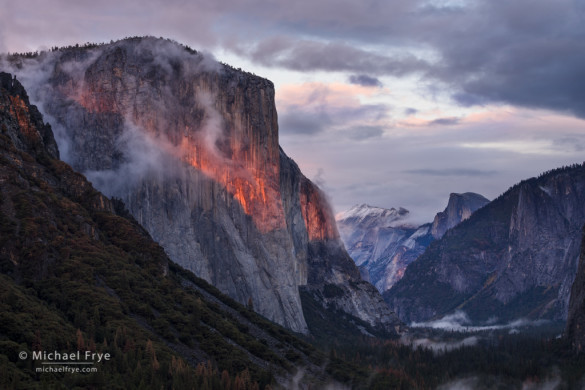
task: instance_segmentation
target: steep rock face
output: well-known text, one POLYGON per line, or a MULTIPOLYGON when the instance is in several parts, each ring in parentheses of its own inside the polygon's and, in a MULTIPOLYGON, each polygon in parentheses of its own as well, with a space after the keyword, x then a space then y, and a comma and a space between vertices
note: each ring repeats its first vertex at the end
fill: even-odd
MULTIPOLYGON (((329 207, 317 188, 304 177, 278 147, 278 128, 272 83, 264 79, 227 67, 172 42, 150 38, 136 38, 98 47, 74 48, 44 54, 33 60, 12 59, 20 67, 24 83, 34 81, 26 75, 43 73, 47 78, 35 91, 34 96, 55 127, 64 158, 81 171, 104 193, 121 198, 134 216, 165 249, 172 259, 210 282, 240 302, 251 301, 259 313, 296 331, 307 332, 299 294, 299 286, 316 287, 332 279, 350 289, 349 281, 360 279, 357 271, 343 250, 329 207)), ((373 324, 384 325, 380 318, 368 317, 373 324)))
POLYGON ((501 196, 473 214, 470 218, 449 231, 439 240, 432 243, 422 256, 410 265, 403 278, 383 296, 404 321, 424 321, 457 310, 463 310, 476 322, 495 318, 501 322, 522 317, 566 320, 570 289, 575 276, 579 251, 581 226, 585 223, 585 166, 577 165, 572 167, 555 170, 516 185, 501 196))
POLYGON ((357 268, 345 249, 337 231, 333 214, 323 193, 302 175, 297 165, 282 152, 281 157, 281 185, 288 230, 293 240, 294 252, 300 264, 306 265, 302 270, 306 283, 300 287, 315 300, 325 307, 335 310, 341 310, 370 324, 390 332, 399 331, 401 325, 396 316, 391 312, 379 293, 371 284, 362 280, 357 268), (331 288, 337 292, 332 295, 327 293, 331 288), (289 193, 293 196, 284 196, 289 193))
POLYGON ((349 210, 338 214, 336 218, 341 237, 350 255, 355 262, 363 276, 368 280, 381 292, 388 290, 402 277, 405 270, 409 264, 422 254, 432 239, 429 233, 430 223, 417 227, 407 222, 409 211, 405 209, 387 209, 369 206, 364 204, 355 206, 349 210))
MULTIPOLYGON (((184 388, 188 382, 195 387, 204 380, 220 382, 220 371, 233 379, 245 366, 248 385, 256 388, 289 386, 293 379, 292 366, 304 371, 303 379, 295 378, 295 383, 304 387, 333 382, 325 367, 314 363, 322 360, 321 353, 286 330, 249 311, 201 279, 171 262, 165 252, 129 214, 121 202, 109 199, 94 189, 88 180, 59 159, 51 127, 45 123, 36 107, 30 105, 23 87, 8 74, 0 72, 0 297, 0 333, 2 337, 2 360, 17 362, 16 349, 30 353, 36 350, 63 351, 85 350, 78 340, 83 339, 88 350, 128 362, 101 367, 99 379, 87 379, 99 388, 139 388, 143 389, 184 388), (202 373, 196 366, 212 361, 219 371, 202 373), (158 365, 172 369, 151 369, 155 349, 158 365), (149 378, 138 383, 135 376, 149 378)), ((40 379, 47 388, 62 388, 64 377, 50 375, 41 379, 35 374, 34 361, 32 369, 16 364, 3 364, 0 389, 15 388, 13 378, 17 378, 18 388, 37 389, 40 379)))
POLYGON ((47 152, 52 158, 59 158, 59 154, 56 142, 50 125, 44 123, 41 115, 36 106, 30 106, 29 98, 25 90, 19 82, 8 73, 0 73, 0 86, 6 93, 2 94, 0 102, 0 109, 3 114, 0 118, 2 122, 2 134, 7 135, 11 140, 15 147, 22 151, 29 152, 47 152))
POLYGON ((478 194, 472 193, 457 194, 453 193, 450 197, 446 209, 436 215, 432 224, 426 224, 415 226, 407 222, 409 211, 402 208, 398 209, 386 209, 364 205, 355 206, 351 209, 336 216, 341 237, 350 255, 358 266, 362 275, 374 284, 379 291, 383 292, 391 288, 396 282, 402 278, 407 267, 417 258, 421 255, 433 240, 442 237, 445 232, 470 216, 474 212, 489 202, 486 198, 478 194))
POLYGON ((574 349, 579 352, 585 351, 585 226, 584 226, 581 245, 580 255, 577 273, 571 291, 567 323, 566 334, 574 349))
POLYGON ((431 230, 432 236, 436 239, 441 238, 447 230, 451 229, 464 220, 468 219, 472 213, 489 203, 489 200, 479 194, 467 192, 469 193, 458 194, 454 193, 450 194, 448 204, 445 210, 437 214, 434 219, 431 230))

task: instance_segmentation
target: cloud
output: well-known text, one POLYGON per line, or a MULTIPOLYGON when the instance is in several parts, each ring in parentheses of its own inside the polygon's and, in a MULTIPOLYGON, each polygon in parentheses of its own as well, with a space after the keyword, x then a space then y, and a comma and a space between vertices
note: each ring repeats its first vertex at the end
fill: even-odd
POLYGON ((281 134, 291 134, 314 135, 327 131, 335 132, 355 140, 361 140, 381 136, 384 131, 384 126, 378 124, 388 117, 389 108, 384 105, 375 105, 359 104, 354 106, 348 105, 337 106, 333 104, 322 104, 311 106, 290 105, 278 111, 282 113, 279 118, 281 134))
POLYGON ((466 148, 478 150, 494 150, 518 154, 530 154, 543 156, 548 155, 562 154, 566 153, 567 147, 566 143, 555 143, 554 140, 540 139, 527 139, 519 140, 493 141, 465 142, 460 143, 459 146, 466 148))
POLYGON ((487 170, 472 169, 458 168, 453 168, 451 169, 422 169, 406 170, 403 172, 410 174, 420 175, 437 176, 441 177, 444 176, 493 176, 497 174, 497 171, 487 170))
POLYGON ((324 170, 321 168, 319 168, 316 175, 314 176, 312 180, 316 185, 322 189, 325 188, 326 183, 324 177, 324 170))
POLYGON ((549 321, 543 320, 539 320, 533 321, 523 318, 515 320, 506 324, 496 324, 497 319, 492 319, 483 325, 474 325, 465 312, 459 310, 451 314, 447 315, 442 318, 437 320, 419 323, 415 322, 411 323, 410 326, 416 328, 426 328, 439 329, 454 332, 470 332, 505 329, 515 329, 525 327, 543 325, 549 321))
POLYGON ((281 114, 279 121, 279 126, 281 133, 288 134, 303 134, 308 135, 323 132, 332 121, 325 108, 320 108, 313 110, 308 110, 298 106, 289 107, 289 108, 281 114))
POLYGON ((325 104, 341 106, 342 105, 358 105, 361 97, 368 97, 381 96, 387 93, 387 91, 356 85, 337 83, 310 82, 301 84, 288 84, 280 86, 277 95, 277 103, 281 105, 306 105, 325 104))
POLYGON ((280 127, 282 135, 291 134, 314 135, 325 132, 339 134, 354 140, 360 140, 380 136, 384 133, 385 122, 389 117, 390 106, 383 104, 363 104, 359 97, 375 95, 371 87, 342 84, 307 83, 299 85, 285 85, 278 91, 278 110, 280 114, 280 127))
POLYGON ((378 6, 373 0, 350 4, 324 0, 312 5, 302 1, 292 7, 283 7, 287 12, 275 10, 276 4, 268 10, 259 10, 259 4, 254 1, 245 13, 265 16, 267 28, 274 33, 282 33, 279 37, 262 40, 253 45, 242 43, 237 44, 240 53, 262 65, 302 71, 323 70, 382 76, 420 75, 426 83, 447 93, 458 103, 466 106, 494 103, 503 103, 533 108, 546 108, 585 117, 585 91, 576 80, 583 80, 585 65, 585 39, 584 6, 577 1, 563 0, 553 3, 547 0, 520 0, 513 2, 483 0, 454 4, 423 1, 396 1, 390 6, 378 6))
POLYGON ((404 109, 404 114, 405 116, 409 116, 414 115, 420 111, 416 109, 411 107, 409 107, 404 109))
POLYGON ((116 147, 123 155, 123 162, 118 166, 112 169, 96 170, 88 170, 83 173, 93 185, 108 196, 123 196, 133 189, 147 178, 156 178, 160 182, 169 177, 176 172, 180 172, 179 165, 176 157, 175 148, 166 138, 153 136, 127 118, 125 122, 125 127, 123 132, 115 142, 116 147))
POLYGON ((457 341, 434 340, 427 338, 412 339, 404 338, 400 341, 404 344, 410 346, 414 349, 421 347, 432 350, 436 356, 462 347, 471 346, 475 346, 479 342, 479 338, 475 336, 471 336, 457 341))
POLYGON ((461 105, 503 103, 534 108, 546 108, 585 117, 585 91, 578 82, 585 76, 585 22, 585 8, 580 1, 517 0, 513 2, 482 0, 471 2, 440 2, 395 0, 390 4, 369 0, 359 2, 324 0, 317 1, 301 0, 291 4, 282 0, 270 3, 254 0, 213 2, 208 0, 194 2, 150 0, 119 3, 113 0, 89 3, 66 0, 56 0, 46 5, 30 0, 5 4, 1 29, 6 51, 27 51, 59 44, 71 44, 89 41, 107 41, 125 36, 146 35, 166 36, 207 49, 222 47, 244 56, 261 65, 307 72, 315 70, 341 72, 356 76, 365 75, 369 77, 419 75, 427 85, 445 92, 461 105))
POLYGON ((585 137, 581 136, 582 137, 572 136, 565 137, 561 137, 553 140, 553 145, 564 149, 566 148, 571 149, 576 152, 581 152, 585 151, 585 137))
MULTIPOLYGON (((160 88, 156 98, 142 103, 156 105, 157 115, 150 119, 136 118, 132 113, 131 106, 120 105, 121 111, 117 112, 121 117, 120 126, 107 129, 113 136, 96 141, 96 148, 112 148, 116 151, 113 158, 109 159, 97 169, 91 160, 82 166, 78 165, 77 153, 80 145, 73 142, 85 142, 85 138, 74 136, 80 127, 79 123, 85 123, 87 115, 83 108, 92 97, 87 93, 83 99, 83 87, 88 69, 119 50, 123 52, 126 59, 140 58, 141 69, 147 74, 153 73, 161 79, 187 79, 200 72, 210 72, 221 74, 223 67, 210 56, 191 52, 174 42, 148 37, 132 43, 126 40, 120 41, 115 44, 89 49, 84 54, 70 61, 64 59, 66 55, 59 51, 45 53, 35 58, 22 60, 17 67, 7 61, 0 61, 0 68, 6 68, 16 74, 28 91, 32 102, 38 105, 46 120, 51 122, 62 159, 83 172, 97 188, 109 196, 122 196, 147 178, 154 178, 161 182, 184 175, 183 162, 190 150, 181 143, 172 143, 159 129, 167 128, 176 115, 176 110, 181 104, 178 96, 172 94, 169 88, 160 88), (66 108, 52 108, 55 89, 49 85, 48 79, 54 74, 57 67, 71 78, 72 91, 67 96, 66 108), (60 113, 67 111, 67 114, 55 119, 45 111, 60 113)), ((206 147, 206 152, 213 158, 224 158, 217 145, 223 141, 223 118, 215 108, 215 95, 204 90, 197 90, 196 101, 203 114, 196 135, 206 147)))
POLYGON ((451 126, 459 124, 461 122, 461 118, 453 117, 449 117, 447 118, 441 118, 435 119, 429 122, 428 123, 429 126, 451 126))
POLYGON ((522 386, 522 390, 557 390, 562 388, 562 379, 559 372, 555 372, 553 377, 549 378, 542 382, 534 382, 531 380, 525 380, 522 386))
POLYGON ((387 207, 403 206, 424 215, 425 223, 441 210, 450 192, 474 191, 493 198, 516 182, 551 168, 581 161, 583 124, 570 116, 583 114, 585 107, 580 80, 584 80, 585 58, 585 5, 580 1, 519 0, 512 2, 497 0, 458 1, 398 0, 388 3, 371 0, 300 0, 295 2, 250 0, 211 1, 153 0, 122 2, 107 0, 97 2, 20 0, 5 3, 0 14, 0 34, 8 51, 27 51, 57 45, 114 40, 126 36, 149 35, 170 37, 193 47, 232 55, 228 62, 243 67, 275 79, 282 146, 310 178, 323 166, 337 208, 343 209, 364 201, 387 207), (393 91, 351 83, 350 77, 363 75, 377 79, 393 91), (454 117, 462 118, 455 126, 431 121, 454 117), (288 90, 284 83, 306 83, 288 90), (346 80, 346 84, 332 85, 330 80, 346 80), (520 108, 515 106, 538 107, 546 110, 520 108), (484 114, 481 118, 471 112, 479 110, 484 114), (319 88, 311 80, 324 81, 319 88), (429 98, 428 90, 436 92, 429 98))
POLYGON ((481 389, 480 385, 482 382, 479 378, 475 377, 467 377, 469 378, 456 379, 445 384, 439 386, 436 390, 466 390, 481 389))
POLYGON ((4 21, 5 17, 5 13, 3 12, 0 16, 0 53, 4 53, 7 51, 5 43, 5 34, 4 29, 5 23, 4 21))
MULTIPOLYGON (((455 379, 448 382, 437 387, 437 390, 484 390, 496 388, 516 388, 518 385, 513 385, 502 380, 502 378, 491 376, 488 377, 482 376, 482 378, 476 377, 468 377, 455 379)), ((548 378, 541 381, 535 381, 534 378, 528 378, 523 381, 521 389, 524 390, 555 390, 563 387, 563 383, 558 368, 553 368, 548 378)))
POLYGON ((397 124, 403 127, 416 127, 420 128, 425 127, 453 127, 461 124, 465 122, 467 118, 455 117, 436 117, 436 113, 441 115, 440 111, 436 111, 428 113, 420 112, 415 109, 408 108, 404 110, 405 118, 399 121, 397 124), (429 116, 435 117, 434 119, 425 119, 429 116))
POLYGON ((355 126, 357 127, 352 127, 345 130, 344 133, 350 139, 358 141, 365 140, 372 138, 377 138, 383 135, 385 130, 384 126, 355 126))
POLYGON ((432 37, 421 37, 434 47, 441 57, 441 63, 436 65, 427 74, 427 78, 443 81, 454 90, 452 96, 458 102, 464 105, 486 104, 492 102, 501 102, 514 105, 538 108, 546 108, 574 114, 583 117, 585 113, 585 92, 575 84, 575 80, 583 79, 585 64, 585 43, 581 37, 585 30, 583 11, 576 2, 564 0, 553 4, 545 0, 534 1, 522 0, 511 3, 499 1, 482 1, 467 7, 459 14, 436 19, 453 20, 450 27, 445 26, 432 37))
MULTIPOLYGON (((553 142, 559 139, 582 139, 585 122, 580 119, 551 112, 505 107, 492 107, 465 116, 458 126, 430 127, 425 124, 436 117, 449 117, 445 114, 421 108, 416 115, 423 118, 420 126, 401 126, 402 119, 393 117, 394 113, 400 114, 404 108, 389 111, 387 118, 379 123, 354 123, 337 128, 327 128, 321 133, 305 136, 301 135, 289 136, 285 134, 281 137, 281 145, 288 155, 295 159, 308 178, 315 175, 319 166, 325 169, 332 202, 337 211, 346 210, 358 203, 368 203, 387 208, 403 207, 411 211, 414 221, 421 224, 431 221, 437 212, 442 211, 450 193, 476 192, 490 199, 495 198, 516 183, 556 167, 583 161, 582 152, 577 151, 569 141, 553 142), (362 139, 357 142, 342 131, 359 128, 359 126, 380 126, 384 132, 381 136, 362 139), (509 144, 508 149, 501 147, 509 144)), ((279 113, 285 111, 279 107, 279 113)))
POLYGON ((348 79, 350 83, 367 87, 382 87, 383 85, 381 81, 378 78, 369 76, 367 75, 361 74, 359 75, 350 75, 348 79))
POLYGON ((281 36, 263 40, 253 45, 243 45, 237 49, 238 53, 250 57, 253 61, 268 67, 281 67, 292 70, 304 72, 315 71, 345 71, 363 74, 402 76, 417 71, 427 70, 428 66, 427 62, 409 53, 402 53, 391 57, 355 47, 342 42, 325 42, 306 40, 301 40, 281 36))

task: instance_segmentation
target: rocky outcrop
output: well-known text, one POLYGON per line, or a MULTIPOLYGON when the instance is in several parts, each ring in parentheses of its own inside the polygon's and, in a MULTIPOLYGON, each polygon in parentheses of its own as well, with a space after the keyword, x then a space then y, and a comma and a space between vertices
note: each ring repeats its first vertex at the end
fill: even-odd
POLYGON ((433 222, 417 226, 408 222, 409 211, 403 208, 395 209, 384 209, 363 204, 355 206, 349 210, 338 214, 336 218, 342 239, 350 255, 358 266, 363 276, 373 284, 381 292, 388 290, 402 278, 407 267, 422 254, 430 243, 435 239, 442 237, 445 232, 470 216, 474 212, 489 202, 486 198, 478 194, 472 193, 456 194, 452 193, 449 199, 448 205, 444 211, 437 214, 433 222))
POLYGON ((386 209, 363 204, 355 206, 349 210, 338 214, 336 218, 341 237, 348 252, 359 268, 364 278, 369 281, 381 292, 388 290, 403 276, 405 270, 409 264, 422 254, 432 239, 429 233, 430 223, 418 227, 408 223, 409 210, 403 209, 386 209))
MULTIPOLYGON (((110 200, 95 190, 87 180, 58 159, 59 153, 51 126, 45 122, 37 107, 30 104, 27 93, 18 80, 8 73, 0 72, 0 270, 18 280, 39 280, 48 277, 61 262, 64 253, 70 253, 64 231, 74 228, 68 235, 97 240, 99 233, 95 223, 86 218, 87 209, 97 212, 114 213, 114 206, 110 200), (65 219, 69 226, 63 228, 65 219)), ((166 268, 166 263, 160 263, 160 269, 166 268)))
POLYGON ((581 237, 580 231, 585 221, 585 165, 576 165, 571 167, 555 170, 516 185, 501 196, 476 212, 468 219, 447 232, 441 239, 432 243, 422 256, 409 266, 403 278, 383 296, 404 321, 423 321, 462 309, 476 322, 491 320, 506 321, 524 317, 563 320, 567 318, 569 294, 576 273, 581 237))
POLYGON ((469 218, 473 212, 474 212, 488 203, 490 201, 481 195, 469 192, 463 194, 451 193, 449 199, 446 209, 436 215, 432 224, 431 231, 433 238, 438 239, 442 237, 446 231, 454 227, 461 222, 469 218))
POLYGON ((585 225, 583 231, 583 236, 581 244, 580 257, 577 273, 571 290, 566 331, 566 336, 576 351, 581 353, 585 351, 585 225))
POLYGON ((50 125, 44 123, 41 115, 36 106, 30 105, 29 98, 24 88, 11 74, 0 72, 0 86, 5 92, 0 98, 0 109, 3 114, 0 118, 2 127, 2 134, 9 137, 15 147, 24 152, 39 153, 47 153, 54 158, 59 158, 59 154, 56 142, 50 125))
MULTIPOLYGON (((133 38, 98 47, 72 48, 45 53, 32 60, 12 59, 23 79, 30 82, 39 105, 54 125, 63 157, 87 176, 99 190, 123 200, 132 214, 165 249, 171 258, 242 303, 251 302, 259 313, 298 332, 307 332, 299 295, 299 285, 318 289, 325 283, 338 283, 342 288, 354 291, 350 281, 359 281, 358 271, 343 249, 328 205, 323 195, 279 149, 277 116, 274 103, 274 87, 270 81, 220 64, 198 53, 172 42, 153 38, 133 38), (39 83, 38 74, 44 74, 46 79, 39 83)), ((382 316, 363 316, 361 308, 372 299, 378 302, 379 295, 361 296, 362 301, 343 306, 373 324, 383 326, 391 315, 387 308, 382 316)))

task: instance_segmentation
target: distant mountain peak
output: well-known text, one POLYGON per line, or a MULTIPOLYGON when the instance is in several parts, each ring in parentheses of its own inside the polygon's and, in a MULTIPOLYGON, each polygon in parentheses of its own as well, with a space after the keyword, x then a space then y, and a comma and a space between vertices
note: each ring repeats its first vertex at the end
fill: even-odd
POLYGON ((379 291, 383 292, 389 289, 403 276, 406 269, 413 261, 421 255, 432 241, 439 238, 448 230, 467 218, 476 210, 489 202, 484 196, 467 191, 466 193, 451 193, 446 209, 436 215, 434 223, 428 223, 421 225, 415 224, 410 221, 410 212, 402 207, 389 209, 362 204, 358 204, 348 210, 335 215, 341 237, 348 251, 359 268, 363 277, 373 283, 379 291))
POLYGON ((389 209, 380 207, 373 206, 363 203, 365 204, 358 204, 343 212, 338 213, 335 217, 336 221, 340 222, 343 221, 361 225, 369 225, 374 224, 378 226, 393 227, 405 224, 407 219, 410 214, 409 210, 399 207, 398 209, 394 208, 389 209))
POLYGON ((489 200, 480 194, 470 192, 464 193, 450 193, 448 204, 443 212, 440 212, 435 216, 431 230, 431 233, 435 239, 442 237, 446 231, 454 227, 471 216, 472 213, 489 203, 489 200))

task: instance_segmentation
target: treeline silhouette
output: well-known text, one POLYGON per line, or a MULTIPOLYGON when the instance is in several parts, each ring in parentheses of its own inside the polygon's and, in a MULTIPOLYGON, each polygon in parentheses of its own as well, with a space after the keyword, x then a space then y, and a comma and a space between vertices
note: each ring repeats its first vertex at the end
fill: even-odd
MULTIPOLYGON (((156 39, 168 42, 180 46, 187 52, 193 55, 201 54, 196 50, 185 44, 180 43, 173 39, 161 37, 157 38, 153 36, 146 35, 144 36, 130 36, 117 40, 111 40, 108 42, 87 42, 82 44, 78 44, 62 46, 53 46, 47 50, 40 50, 25 52, 15 52, 6 54, 9 59, 22 58, 31 59, 40 57, 50 52, 65 51, 84 50, 97 48, 115 44, 120 42, 129 41, 139 41, 145 39, 156 39)), ((246 71, 239 67, 238 68, 218 60, 218 63, 232 70, 256 77, 258 77, 256 74, 246 71)))

